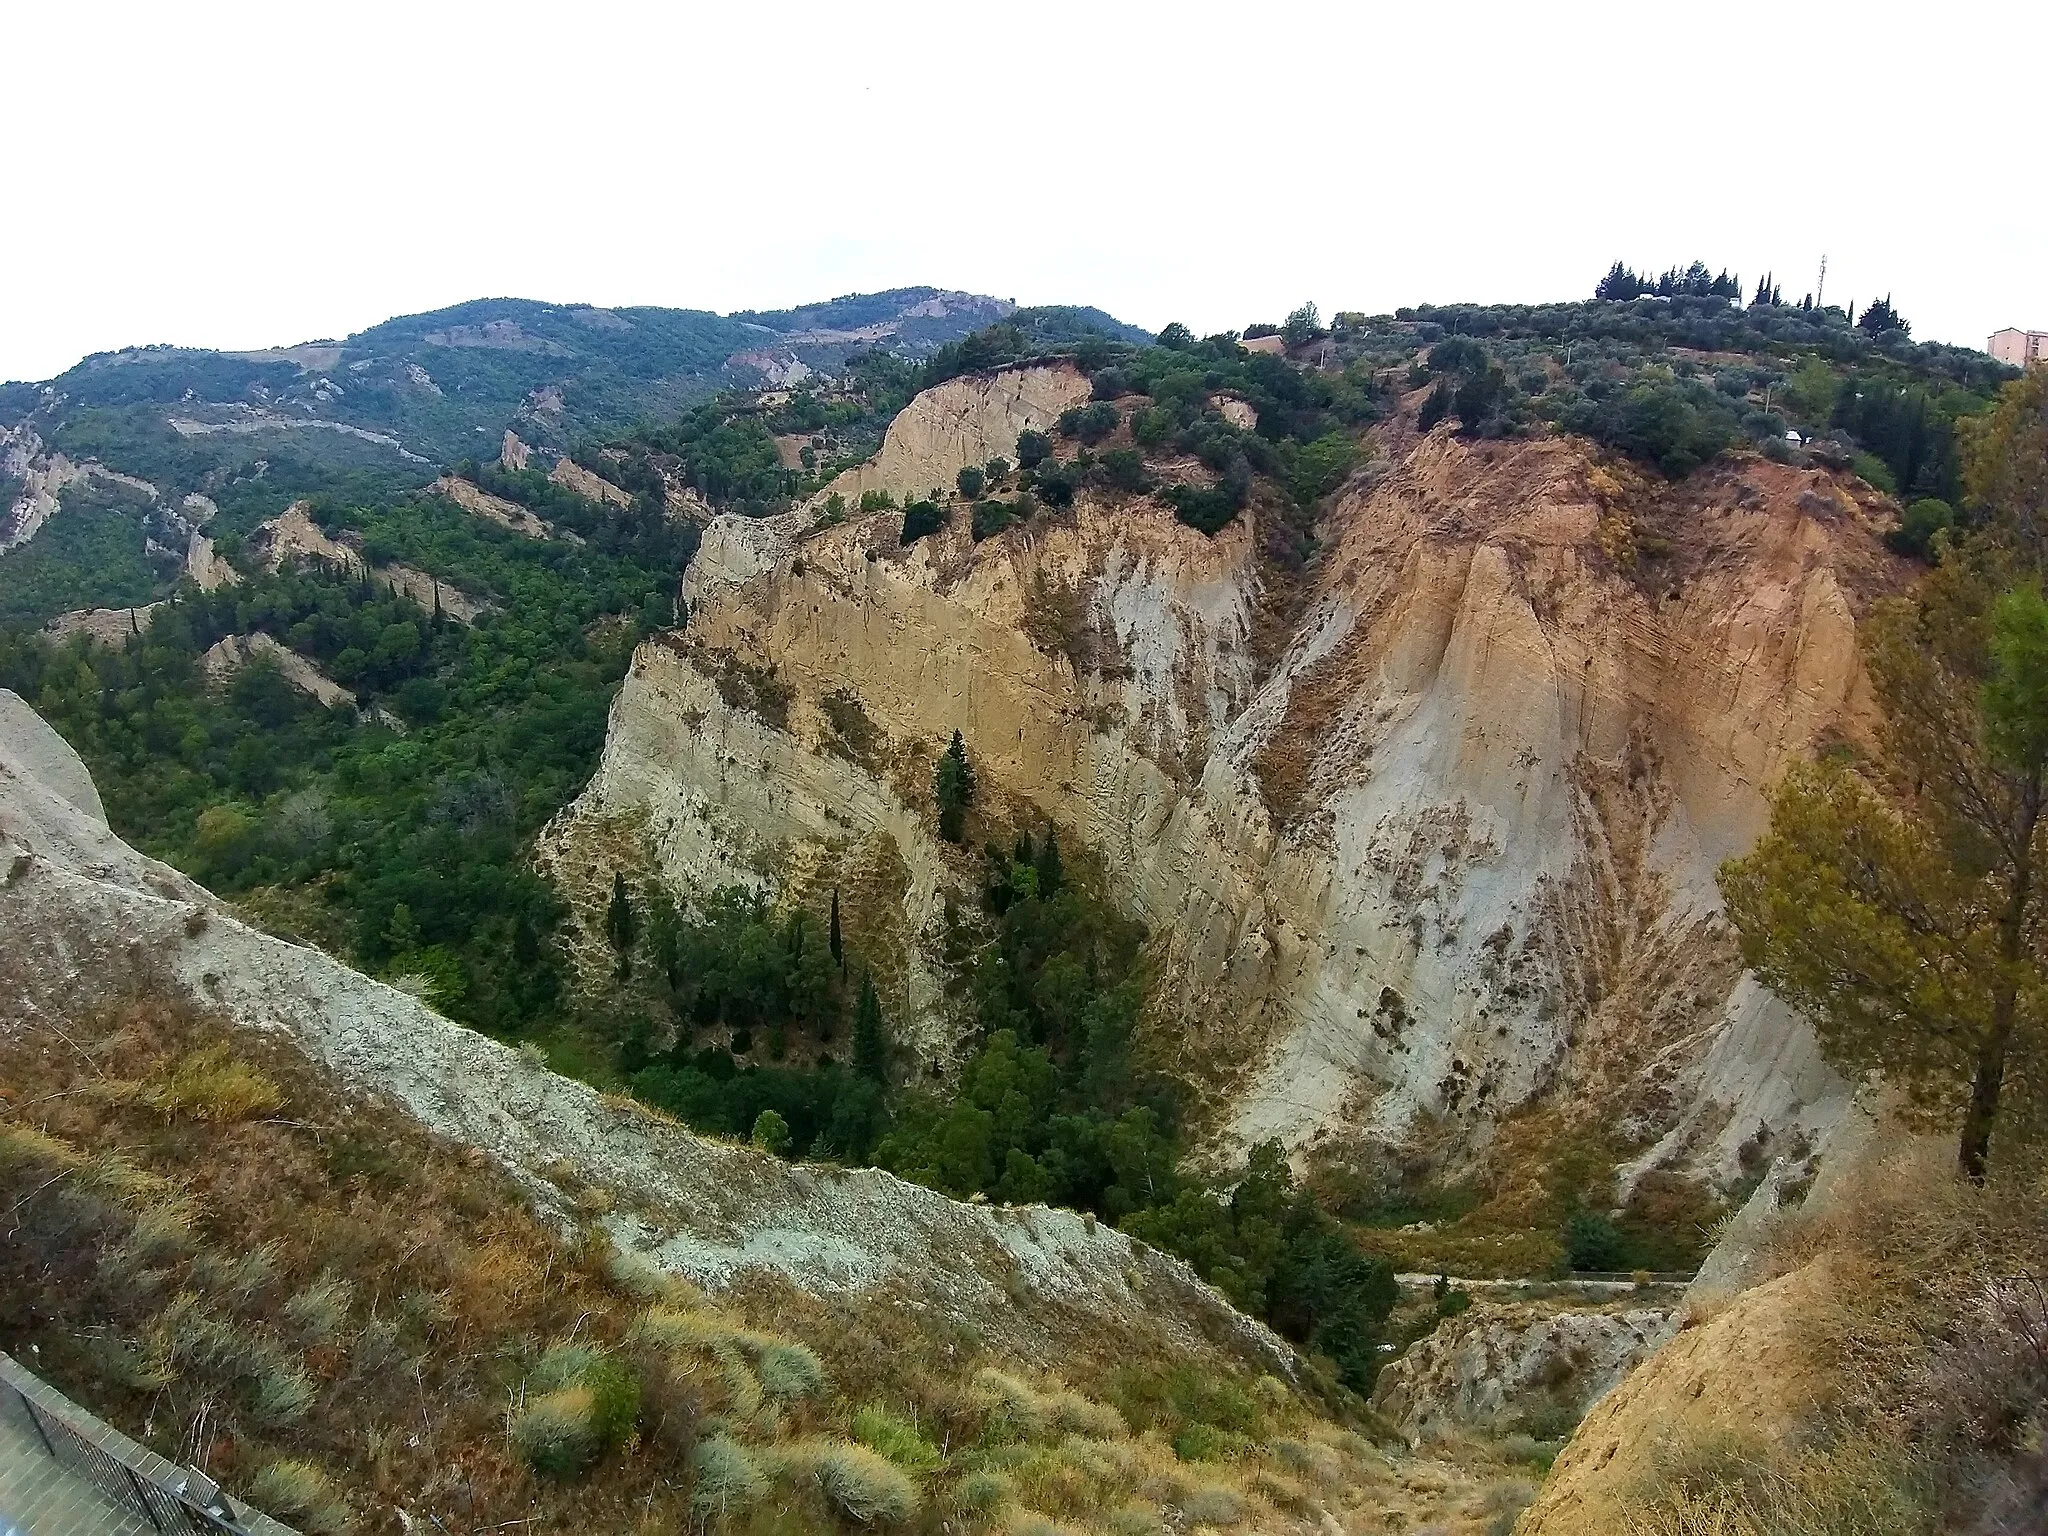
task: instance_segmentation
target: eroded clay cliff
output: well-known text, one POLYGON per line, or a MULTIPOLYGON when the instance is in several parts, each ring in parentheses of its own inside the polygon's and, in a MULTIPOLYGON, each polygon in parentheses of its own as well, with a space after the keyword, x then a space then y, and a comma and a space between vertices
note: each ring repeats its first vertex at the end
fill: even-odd
MULTIPOLYGON (((738 880, 798 901, 858 877, 882 895, 897 1003, 936 1060, 960 1030, 942 996, 946 912, 973 904, 974 856, 936 840, 928 801, 932 756, 956 727, 974 756, 990 825, 1047 818, 1088 847, 1119 900, 1149 927, 1164 971, 1153 1040, 1211 1091, 1211 1123, 1230 1142, 1406 1135, 1430 1122, 1475 1145, 1507 1110, 1546 1096, 1596 1111, 1640 1157, 1710 1171, 1811 1139, 1838 1115, 1844 1094, 1802 1023, 1743 977, 1712 885, 1715 866, 1754 839, 1776 774, 1829 739, 1868 729, 1854 614, 1899 576, 1875 538, 1889 512, 1816 472, 1743 458, 1673 487, 1650 483, 1565 438, 1475 444, 1394 423, 1380 431, 1382 458, 1337 495, 1323 520, 1320 556, 1297 578, 1262 561, 1256 510, 1208 539, 1149 497, 1096 498, 974 544, 961 507, 939 534, 900 547, 897 514, 879 513, 811 534, 811 515, 714 521, 687 576, 688 628, 644 645, 618 700, 600 773, 544 840, 542 860, 588 913, 623 861, 691 892, 738 880)), ((903 489, 987 456, 981 437, 922 455, 903 489)))

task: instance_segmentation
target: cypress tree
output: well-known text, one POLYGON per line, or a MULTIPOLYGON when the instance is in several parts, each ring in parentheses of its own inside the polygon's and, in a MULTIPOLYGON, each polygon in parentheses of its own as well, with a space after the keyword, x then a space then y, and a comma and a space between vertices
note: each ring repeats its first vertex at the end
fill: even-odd
POLYGON ((1057 894, 1063 883, 1063 869, 1054 829, 1049 826, 1043 842, 1038 851, 1035 863, 1038 879, 1039 895, 1042 900, 1049 900, 1057 894))
POLYGON ((845 967, 838 889, 834 888, 832 892, 828 939, 829 951, 832 959, 844 977, 845 967))
POLYGON ((631 952, 637 933, 637 919, 633 909, 627 885, 621 873, 615 871, 613 886, 606 917, 605 928, 607 938, 617 954, 617 974, 622 980, 631 976, 631 952))
POLYGON ((967 758, 961 733, 956 728, 948 748, 941 756, 935 770, 934 786, 941 837, 958 844, 963 839, 965 811, 972 802, 975 788, 973 769, 967 758))
POLYGON ((870 975, 865 972, 857 1005, 852 1042, 852 1058, 854 1069, 857 1073, 879 1082, 886 1078, 888 1048, 879 1000, 870 975))

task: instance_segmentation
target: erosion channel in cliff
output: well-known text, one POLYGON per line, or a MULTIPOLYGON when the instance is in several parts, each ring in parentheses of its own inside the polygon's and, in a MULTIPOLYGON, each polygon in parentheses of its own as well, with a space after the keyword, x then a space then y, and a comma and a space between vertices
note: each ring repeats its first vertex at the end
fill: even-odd
MULTIPOLYGON (((578 910, 585 964, 603 965, 602 908, 615 869, 658 878, 685 897, 736 882, 817 911, 842 890, 914 1059, 943 1073, 970 1029, 953 962, 977 909, 982 841, 1050 822, 1147 930, 1157 970, 1147 1046, 1191 1079, 1217 1149, 1274 1138, 1311 1157, 1371 1143, 1426 1145, 1453 1159, 1478 1151, 1518 1110, 1559 1109, 1605 1126, 1632 1175, 1660 1167, 1722 1183, 1819 1137, 1846 1097, 1804 1024, 1744 975, 1719 908, 1713 870, 1757 836, 1773 779, 1800 755, 1868 731, 1869 707, 1854 636, 1857 610, 1900 578, 1877 538, 1892 510, 1857 481, 1745 455, 1676 483, 1652 482, 1569 437, 1475 443, 1401 418, 1374 428, 1376 455, 1323 505, 1315 558, 1291 575, 1262 554, 1259 502, 1209 538, 1152 495, 1095 492, 978 541, 960 502, 937 533, 902 544, 899 512, 715 519, 684 582, 687 625, 643 644, 613 709, 601 770, 543 838, 540 860, 578 910), (931 767, 958 728, 983 788, 964 846, 937 838, 931 767)), ((921 397, 903 416, 960 428, 919 432, 915 480, 942 484, 1082 389, 1054 380, 957 380, 921 397)))

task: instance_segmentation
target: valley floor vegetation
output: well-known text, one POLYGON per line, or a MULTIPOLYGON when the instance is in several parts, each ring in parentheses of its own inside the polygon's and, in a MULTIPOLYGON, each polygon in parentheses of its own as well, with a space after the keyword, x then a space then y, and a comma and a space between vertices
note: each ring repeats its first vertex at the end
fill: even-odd
POLYGON ((782 1155, 875 1164, 960 1198, 1055 1203, 1094 1214, 1190 1262, 1235 1301, 1323 1361, 1332 1392, 1370 1393, 1396 1291, 1389 1265, 1367 1257, 1294 1179, 1276 1145, 1263 1147, 1222 1192, 1185 1174, 1180 1086, 1137 1061, 1137 1024, 1145 999, 1141 933, 1099 894, 1099 881, 1071 871, 1051 829, 984 849, 984 911, 956 922, 955 943, 979 1041, 949 1094, 894 1051, 874 988, 840 930, 836 903, 823 924, 802 909, 780 914, 746 891, 721 890, 684 914, 656 895, 634 965, 654 986, 652 1006, 628 1023, 617 1066, 635 1095, 707 1132, 746 1139, 782 1155))

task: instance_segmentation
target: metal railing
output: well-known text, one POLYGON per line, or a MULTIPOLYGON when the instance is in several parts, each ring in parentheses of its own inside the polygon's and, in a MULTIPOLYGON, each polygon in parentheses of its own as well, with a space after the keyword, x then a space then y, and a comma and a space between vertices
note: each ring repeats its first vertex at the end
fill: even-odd
POLYGON ((16 1419, 51 1458, 73 1475, 94 1485, 123 1509, 144 1518, 161 1536, 297 1536, 288 1527, 233 1501, 206 1475, 164 1459, 75 1405, 7 1355, 0 1352, 0 1411, 16 1419))

